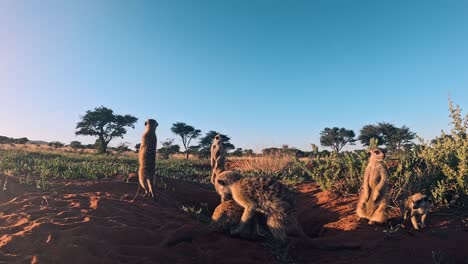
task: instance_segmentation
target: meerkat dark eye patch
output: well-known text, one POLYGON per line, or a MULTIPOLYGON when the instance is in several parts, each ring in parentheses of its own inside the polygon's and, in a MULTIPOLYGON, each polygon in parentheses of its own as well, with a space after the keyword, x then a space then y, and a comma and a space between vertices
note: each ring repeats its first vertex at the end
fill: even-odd
POLYGON ((226 181, 222 180, 218 180, 218 184, 223 185, 221 186, 226 186, 227 185, 226 181))

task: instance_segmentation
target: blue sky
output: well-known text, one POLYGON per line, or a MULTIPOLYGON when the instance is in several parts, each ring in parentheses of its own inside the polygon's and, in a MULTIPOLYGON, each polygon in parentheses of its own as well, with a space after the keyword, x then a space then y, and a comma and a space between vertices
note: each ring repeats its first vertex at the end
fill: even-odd
POLYGON ((467 110, 468 102, 468 1, 353 1, 349 0, 281 1, 272 0, 230 1, 77 1, 7 0, 0 3, 0 135, 48 140, 94 142, 94 138, 74 136, 74 127, 85 110, 104 105, 121 114, 131 114, 139 118, 136 129, 130 130, 123 140, 117 139, 112 143, 129 142, 133 145, 138 142, 145 118, 157 118, 159 140, 176 137, 170 131, 171 124, 180 120, 204 131, 216 130, 229 135, 237 147, 258 149, 286 144, 309 151, 311 143, 319 144, 319 133, 325 127, 339 126, 355 130, 356 134, 363 125, 382 121, 408 126, 424 138, 430 139, 449 127, 447 95, 467 110))

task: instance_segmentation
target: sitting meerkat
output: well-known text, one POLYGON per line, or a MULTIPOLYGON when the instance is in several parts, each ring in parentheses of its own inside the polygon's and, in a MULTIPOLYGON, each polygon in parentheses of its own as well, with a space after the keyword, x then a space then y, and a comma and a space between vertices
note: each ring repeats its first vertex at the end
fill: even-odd
POLYGON ((379 223, 383 223, 387 221, 387 215, 386 210, 388 203, 388 173, 384 163, 385 155, 380 148, 375 148, 369 151, 371 155, 367 166, 365 170, 361 193, 360 193, 356 212, 359 218, 369 219, 369 224, 379 223))
POLYGON ((400 208, 403 219, 406 220, 411 216, 411 221, 413 226, 415 230, 419 230, 426 227, 426 219, 432 205, 429 200, 428 196, 421 193, 416 193, 408 198, 401 206, 400 208))

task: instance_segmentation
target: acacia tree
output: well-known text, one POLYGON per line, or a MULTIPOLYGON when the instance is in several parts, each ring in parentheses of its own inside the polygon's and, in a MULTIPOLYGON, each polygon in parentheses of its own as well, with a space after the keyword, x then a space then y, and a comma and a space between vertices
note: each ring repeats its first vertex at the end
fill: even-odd
POLYGON ((200 136, 202 130, 196 129, 194 127, 182 122, 176 122, 178 123, 174 123, 171 129, 172 132, 177 135, 181 137, 181 140, 185 150, 187 160, 189 157, 189 149, 191 141, 191 140, 196 138, 200 136))
POLYGON ((221 141, 224 148, 227 151, 235 149, 235 146, 229 142, 231 140, 230 139, 227 135, 221 134, 215 131, 209 131, 201 138, 200 139, 198 147, 198 151, 200 156, 207 157, 210 155, 210 149, 213 142, 214 137, 219 134, 221 137, 221 141))
POLYGON ((110 109, 103 106, 95 108, 94 110, 88 110, 85 115, 81 117, 81 121, 77 123, 75 135, 97 136, 98 137, 96 141, 97 145, 97 149, 99 153, 106 153, 109 142, 116 137, 122 137, 127 133, 126 127, 134 128, 134 123, 138 120, 136 117, 129 115, 115 115, 111 109, 110 109))
POLYGON ((354 131, 352 130, 348 130, 344 128, 332 127, 334 128, 326 128, 319 134, 321 135, 320 140, 321 145, 324 146, 332 148, 332 150, 338 153, 345 145, 349 144, 353 145, 356 140, 354 139, 355 135, 354 131))
POLYGON ((359 139, 363 145, 368 146, 373 138, 377 141, 377 146, 384 145, 391 151, 395 151, 400 150, 411 147, 413 145, 412 141, 415 137, 417 135, 408 128, 409 127, 403 126, 400 128, 390 123, 381 122, 375 125, 372 124, 364 126, 360 131, 359 139))

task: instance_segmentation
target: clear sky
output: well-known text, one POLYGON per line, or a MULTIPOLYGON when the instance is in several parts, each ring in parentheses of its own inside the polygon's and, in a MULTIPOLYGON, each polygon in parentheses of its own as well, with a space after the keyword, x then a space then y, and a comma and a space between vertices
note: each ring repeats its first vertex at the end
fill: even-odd
POLYGON ((137 143, 142 132, 144 119, 155 118, 159 121, 158 139, 175 138, 170 131, 171 124, 178 121, 185 122, 205 132, 215 130, 229 135, 236 147, 257 149, 285 144, 307 150, 310 143, 319 143, 319 133, 325 127, 337 126, 355 130, 356 134, 363 125, 381 121, 408 126, 424 138, 430 139, 449 127, 447 95, 468 111, 468 1, 368 1, 346 0, 280 1, 274 0, 152 1, 82 0, 78 1, 18 0, 0 0, 0 135, 46 140, 94 142, 94 138, 74 136, 75 125, 85 111, 104 104, 119 114, 131 114, 139 118, 136 129, 112 143, 126 142, 137 143))

